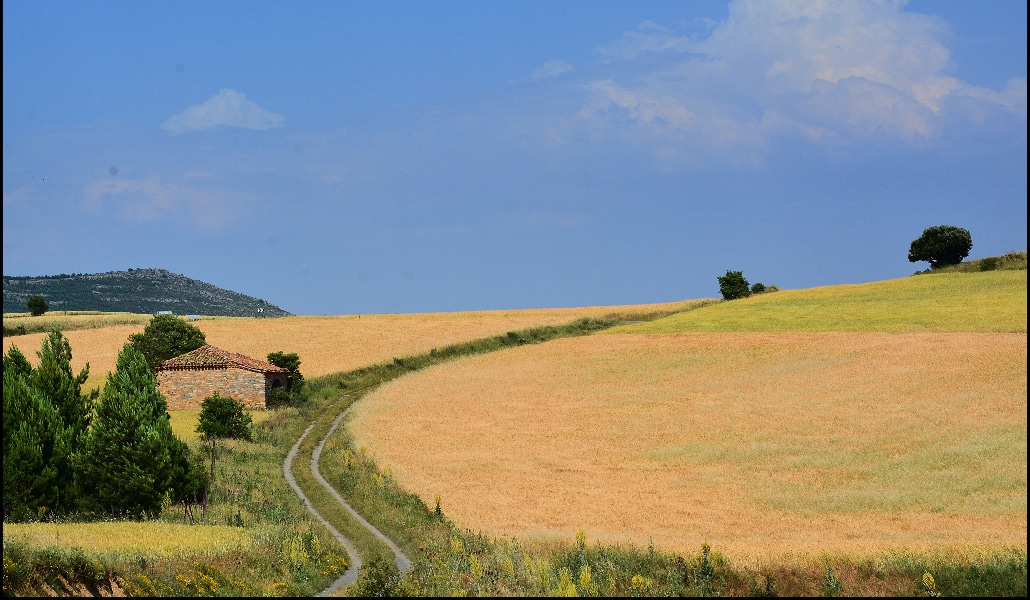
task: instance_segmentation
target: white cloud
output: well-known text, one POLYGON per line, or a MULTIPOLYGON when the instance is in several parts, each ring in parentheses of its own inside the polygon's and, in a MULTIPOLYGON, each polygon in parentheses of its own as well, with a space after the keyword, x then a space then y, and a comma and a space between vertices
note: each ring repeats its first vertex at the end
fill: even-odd
POLYGON ((581 119, 595 129, 621 132, 636 127, 638 134, 730 148, 737 146, 751 152, 771 136, 792 135, 820 143, 843 143, 855 139, 887 138, 917 141, 938 139, 951 120, 978 112, 970 104, 984 107, 979 113, 996 115, 1001 111, 1026 121, 1026 78, 1014 78, 1004 90, 997 91, 967 84, 950 75, 951 55, 945 43, 952 34, 947 24, 937 17, 904 11, 903 0, 875 0, 836 2, 813 0, 733 0, 727 17, 702 39, 679 35, 667 28, 647 22, 600 51, 603 59, 624 61, 620 77, 596 80, 585 87, 591 95, 580 112, 581 119))
POLYGON ((220 190, 206 189, 163 182, 155 176, 146 179, 130 180, 101 180, 87 185, 85 192, 87 207, 95 212, 112 210, 121 218, 134 222, 154 222, 163 219, 187 220, 207 230, 220 230, 234 217, 236 205, 246 200, 245 194, 220 190))
POLYGON ((552 77, 573 71, 574 67, 567 62, 559 59, 554 59, 546 62, 546 63, 532 72, 532 79, 537 80, 552 77))
POLYGON ((638 26, 637 30, 625 33, 621 39, 598 50, 604 61, 618 60, 631 60, 650 53, 658 53, 670 50, 682 52, 690 52, 692 43, 688 37, 675 35, 670 29, 650 21, 645 21, 638 26))
POLYGON ((263 109, 253 102, 246 99, 246 95, 231 89, 224 89, 202 104, 192 106, 178 114, 171 116, 162 124, 162 128, 172 135, 177 135, 189 131, 202 130, 222 125, 260 130, 285 126, 285 117, 263 109))
POLYGON ((13 205, 24 201, 31 197, 36 190, 34 186, 28 185, 24 185, 10 192, 6 191, 3 192, 3 198, 2 202, 3 206, 13 205))

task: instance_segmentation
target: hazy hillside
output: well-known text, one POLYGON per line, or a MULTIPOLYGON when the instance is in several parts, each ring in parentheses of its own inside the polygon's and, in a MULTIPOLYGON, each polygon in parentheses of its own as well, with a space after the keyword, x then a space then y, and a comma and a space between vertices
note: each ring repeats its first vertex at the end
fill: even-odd
POLYGON ((27 299, 38 294, 46 299, 51 310, 83 310, 113 312, 154 313, 167 310, 179 315, 193 314, 217 316, 256 316, 279 317, 291 314, 263 300, 228 290, 161 269, 130 269, 129 271, 37 277, 3 277, 3 312, 26 312, 27 299))

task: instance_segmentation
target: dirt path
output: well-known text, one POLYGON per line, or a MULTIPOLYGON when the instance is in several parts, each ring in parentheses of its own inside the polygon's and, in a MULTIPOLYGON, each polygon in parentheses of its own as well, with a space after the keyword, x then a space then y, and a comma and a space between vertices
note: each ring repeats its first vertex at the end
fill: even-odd
MULTIPOLYGON (((310 424, 288 453, 283 465, 285 479, 303 501, 307 509, 315 516, 346 549, 350 560, 349 567, 336 581, 316 595, 327 596, 356 581, 362 564, 359 551, 354 544, 334 527, 322 514, 318 512, 296 482, 291 470, 292 464, 298 453, 300 446, 318 421, 310 424)), ((319 458, 326 442, 345 417, 347 410, 343 410, 336 418, 326 434, 320 441, 313 452, 310 465, 313 476, 359 523, 387 545, 395 555, 395 563, 402 574, 411 570, 411 562, 395 543, 384 535, 351 507, 343 498, 322 476, 318 467, 319 458)))

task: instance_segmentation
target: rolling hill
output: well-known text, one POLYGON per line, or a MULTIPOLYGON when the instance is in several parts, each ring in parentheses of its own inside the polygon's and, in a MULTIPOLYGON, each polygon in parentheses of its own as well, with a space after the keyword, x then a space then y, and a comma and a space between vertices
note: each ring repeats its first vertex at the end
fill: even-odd
POLYGON ((150 313, 168 311, 180 315, 192 314, 214 316, 251 316, 274 317, 289 316, 290 313, 266 301, 222 288, 162 269, 129 269, 128 271, 36 277, 3 277, 3 313, 25 312, 27 300, 34 295, 41 295, 47 300, 50 310, 81 310, 111 312, 150 313))

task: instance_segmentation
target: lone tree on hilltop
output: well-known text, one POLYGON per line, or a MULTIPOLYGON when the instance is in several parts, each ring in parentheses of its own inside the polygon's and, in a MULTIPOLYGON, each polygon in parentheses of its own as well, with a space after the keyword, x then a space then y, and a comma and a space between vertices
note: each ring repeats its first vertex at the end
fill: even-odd
POLYGON ((958 264, 968 255, 972 245, 971 235, 967 229, 946 225, 940 225, 926 228, 920 237, 911 243, 908 258, 909 262, 925 261, 929 262, 932 269, 958 264))
POLYGON ((143 354, 150 368, 154 370, 165 361, 204 346, 206 342, 205 336, 200 329, 173 315, 155 315, 142 333, 130 335, 129 342, 131 346, 143 354))
POLYGON ((750 287, 749 283, 743 276, 741 271, 727 271, 725 276, 716 277, 719 282, 720 292, 725 300, 731 300, 746 297, 750 294, 750 287))
POLYGON ((34 295, 28 299, 27 306, 32 316, 40 316, 46 313, 49 309, 49 305, 43 296, 39 295, 34 295))

